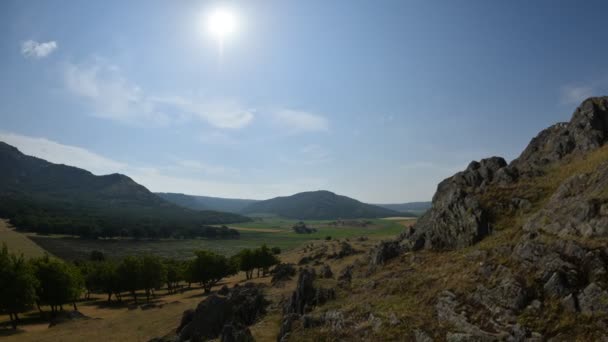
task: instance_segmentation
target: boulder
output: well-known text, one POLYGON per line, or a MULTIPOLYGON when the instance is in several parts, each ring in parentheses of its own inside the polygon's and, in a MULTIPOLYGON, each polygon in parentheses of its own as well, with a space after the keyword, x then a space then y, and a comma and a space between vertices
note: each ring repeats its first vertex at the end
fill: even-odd
POLYGON ((179 341, 196 340, 203 340, 217 338, 222 332, 225 325, 231 325, 234 327, 247 326, 251 324, 259 317, 264 314, 269 302, 265 299, 261 289, 253 284, 248 283, 232 290, 226 297, 223 297, 213 294, 199 304, 194 312, 190 311, 184 312, 182 323, 178 329, 179 337, 179 341))
POLYGON ((402 251, 401 246, 398 241, 383 241, 376 245, 370 252, 370 263, 372 266, 383 265, 387 261, 396 257, 399 256, 402 251))
POLYGON ((596 283, 590 283, 578 296, 578 301, 581 312, 588 315, 599 314, 604 314, 608 313, 608 292, 601 287, 596 283))

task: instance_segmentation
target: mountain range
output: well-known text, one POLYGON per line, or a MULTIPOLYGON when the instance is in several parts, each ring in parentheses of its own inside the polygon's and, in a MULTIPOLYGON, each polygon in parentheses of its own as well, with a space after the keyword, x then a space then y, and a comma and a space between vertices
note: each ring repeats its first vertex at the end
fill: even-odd
POLYGON ((182 236, 237 237, 239 233, 235 230, 206 226, 212 224, 225 224, 246 221, 250 219, 237 214, 214 211, 199 211, 183 208, 162 199, 125 175, 117 174, 97 176, 85 170, 61 164, 54 164, 38 158, 25 155, 16 148, 0 141, 0 217, 9 218, 13 224, 21 229, 45 233, 71 234, 90 237, 109 236, 157 237, 182 236))

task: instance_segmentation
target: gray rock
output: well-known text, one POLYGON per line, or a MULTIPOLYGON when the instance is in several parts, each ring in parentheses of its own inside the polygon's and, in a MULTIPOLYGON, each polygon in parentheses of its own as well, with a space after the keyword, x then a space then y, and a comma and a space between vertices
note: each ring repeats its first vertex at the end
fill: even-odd
POLYGON ((543 291, 546 296, 558 298, 563 297, 570 293, 568 283, 564 275, 560 272, 553 272, 552 276, 549 279, 543 286, 543 291))
POLYGON ((562 306, 566 311, 573 312, 577 312, 577 306, 578 308, 577 301, 575 295, 571 293, 565 297, 560 300, 560 302, 562 306))
POLYGON ((194 312, 189 311, 185 312, 178 330, 180 341, 195 340, 203 340, 217 338, 222 332, 224 326, 228 324, 237 327, 250 325, 264 313, 269 303, 265 298, 261 289, 253 284, 249 283, 229 291, 229 295, 225 297, 221 297, 213 294, 199 304, 194 312))
POLYGON ((250 331, 247 327, 242 326, 238 325, 228 324, 223 327, 220 339, 221 342, 254 342, 255 340, 252 335, 250 331))
POLYGON ((398 241, 383 241, 376 245, 370 252, 370 264, 374 266, 383 265, 387 261, 396 257, 399 256, 402 251, 401 246, 398 241))
POLYGON ((598 313, 603 314, 608 313, 608 292, 603 289, 596 283, 591 283, 578 295, 578 299, 579 305, 581 312, 585 314, 592 315, 598 313))

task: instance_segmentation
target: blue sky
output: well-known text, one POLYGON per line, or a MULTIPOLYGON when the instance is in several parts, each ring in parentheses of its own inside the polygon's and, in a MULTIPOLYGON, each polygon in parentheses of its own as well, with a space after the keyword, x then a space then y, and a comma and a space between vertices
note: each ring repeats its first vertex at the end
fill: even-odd
POLYGON ((326 189, 372 203, 430 200, 438 182, 466 166, 471 160, 496 155, 513 160, 539 130, 558 121, 568 120, 576 105, 585 97, 608 93, 608 30, 604 19, 608 3, 600 1, 266 1, 235 2, 173 1, 6 1, 0 2, 0 140, 16 145, 24 152, 56 162, 79 166, 98 174, 123 172, 152 190, 218 196, 262 199, 309 190, 326 189), (209 13, 217 8, 229 8, 237 18, 237 31, 225 39, 223 52, 220 57, 217 41, 203 29, 209 13))

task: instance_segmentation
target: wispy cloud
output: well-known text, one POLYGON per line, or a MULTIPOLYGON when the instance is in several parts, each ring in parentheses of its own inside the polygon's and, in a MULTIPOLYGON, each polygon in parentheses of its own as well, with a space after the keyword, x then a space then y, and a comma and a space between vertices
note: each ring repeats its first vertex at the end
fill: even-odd
POLYGON ((254 119, 254 110, 242 107, 237 101, 223 100, 206 101, 177 95, 161 96, 147 93, 141 87, 127 79, 119 68, 98 58, 89 63, 81 64, 67 64, 65 71, 65 82, 67 90, 86 102, 93 110, 92 114, 99 117, 132 124, 152 123, 164 125, 188 122, 194 120, 202 121, 216 128, 229 129, 236 129, 246 127, 254 119))
POLYGON ((26 40, 21 45, 21 51, 22 55, 28 58, 42 58, 46 57, 50 54, 57 49, 58 45, 56 41, 51 41, 40 43, 36 41, 32 40, 26 40))
POLYGON ((145 165, 138 165, 114 160, 80 147, 62 144, 42 137, 32 137, 12 133, 0 132, 0 140, 19 148, 23 153, 41 158, 54 163, 60 163, 78 167, 88 170, 98 175, 120 172, 125 174, 152 191, 161 192, 179 192, 183 193, 224 197, 264 199, 281 195, 291 194, 315 188, 323 188, 327 186, 327 180, 318 178, 298 178, 287 181, 278 180, 270 182, 208 180, 206 176, 196 177, 192 175, 192 170, 203 170, 207 174, 222 174, 239 171, 228 167, 213 165, 194 160, 186 160, 177 161, 169 167, 165 165, 161 167, 145 165))
POLYGON ((291 133, 314 132, 325 131, 329 131, 329 122, 324 116, 303 111, 299 111, 290 109, 283 109, 274 112, 274 118, 275 122, 291 133))
POLYGON ((561 90, 561 102, 564 104, 573 104, 577 105, 587 98, 597 94, 598 89, 594 86, 564 86, 561 90))

